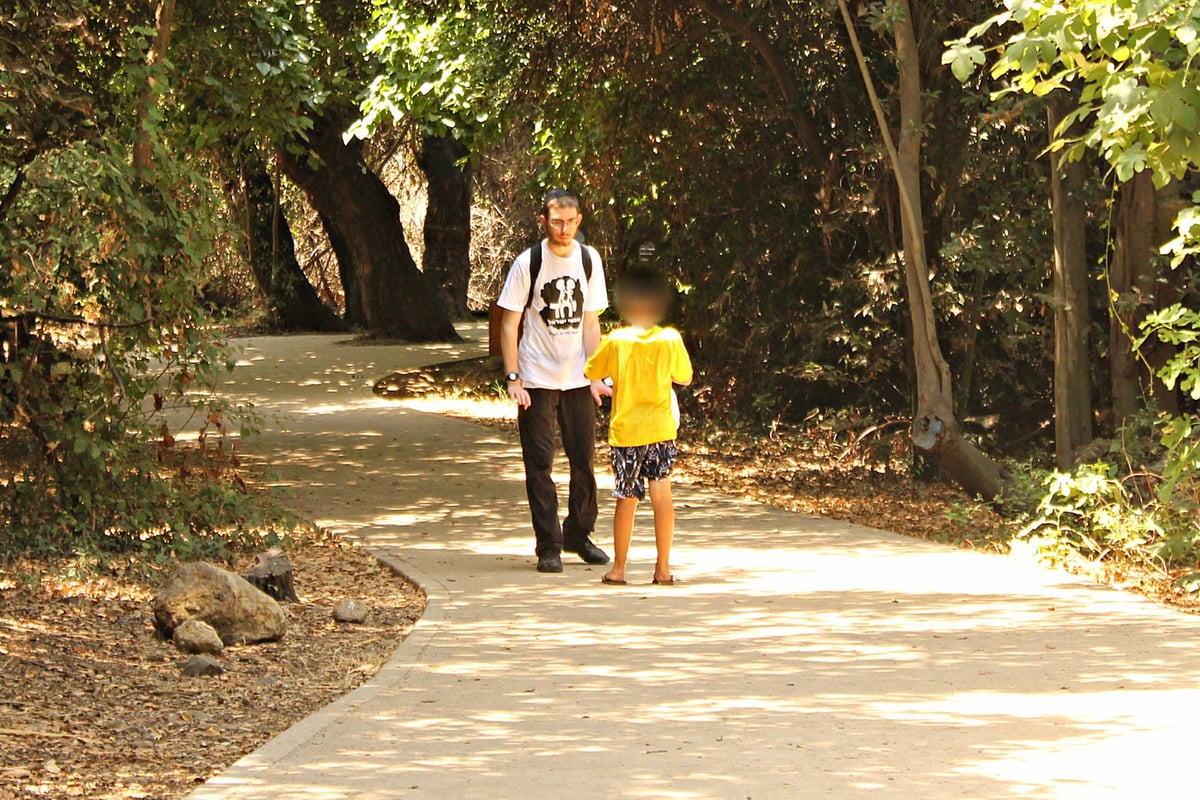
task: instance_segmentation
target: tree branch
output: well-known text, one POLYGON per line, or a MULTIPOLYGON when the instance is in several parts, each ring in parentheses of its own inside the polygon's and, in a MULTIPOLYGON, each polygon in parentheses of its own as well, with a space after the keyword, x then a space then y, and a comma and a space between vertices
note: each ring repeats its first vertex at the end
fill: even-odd
POLYGON ((26 179, 25 169, 36 157, 39 152, 35 149, 29 149, 20 156, 14 165, 15 175, 4 195, 0 202, 0 223, 5 219, 15 202, 16 198, 26 179))
POLYGON ((108 322, 101 320, 92 320, 81 317, 58 315, 32 311, 11 315, 0 314, 0 322, 12 322, 30 318, 69 325, 78 325, 105 330, 131 329, 151 324, 150 319, 134 322, 120 323, 108 322))
POLYGON ((817 131, 817 124, 801 105, 801 92, 790 70, 786 54, 762 32, 736 11, 718 0, 690 0, 693 6, 712 17, 720 26, 742 38, 756 50, 771 73, 784 100, 786 111, 799 139, 815 160, 824 160, 828 155, 828 150, 817 131))

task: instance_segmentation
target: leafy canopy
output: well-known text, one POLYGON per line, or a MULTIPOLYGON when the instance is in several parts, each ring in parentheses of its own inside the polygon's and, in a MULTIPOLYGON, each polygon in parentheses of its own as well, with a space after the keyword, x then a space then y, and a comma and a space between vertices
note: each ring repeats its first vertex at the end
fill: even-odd
POLYGON ((991 68, 993 78, 1011 77, 1008 91, 1043 97, 1057 91, 1078 91, 1078 108, 1063 121, 1058 134, 1081 122, 1083 133, 1074 140, 1058 138, 1054 148, 1067 148, 1071 158, 1079 158, 1087 148, 1100 153, 1123 183, 1144 170, 1151 170, 1159 188, 1182 176, 1200 161, 1200 94, 1197 90, 1196 58, 1200 51, 1200 2, 1190 0, 1075 0, 1069 3, 1053 0, 1004 0, 1004 10, 970 30, 965 38, 951 42, 942 60, 964 82, 977 67, 987 63, 987 51, 981 41, 991 29, 1014 24, 1022 28, 1001 46, 991 68))
POLYGON ((436 135, 451 133, 461 141, 496 132, 497 106, 508 93, 503 90, 504 79, 514 71, 508 55, 494 31, 486 11, 456 7, 432 16, 391 0, 377 0, 372 20, 377 32, 367 42, 367 53, 378 62, 379 73, 371 82, 362 101, 362 115, 348 133, 365 139, 380 123, 410 121, 425 133, 436 135))

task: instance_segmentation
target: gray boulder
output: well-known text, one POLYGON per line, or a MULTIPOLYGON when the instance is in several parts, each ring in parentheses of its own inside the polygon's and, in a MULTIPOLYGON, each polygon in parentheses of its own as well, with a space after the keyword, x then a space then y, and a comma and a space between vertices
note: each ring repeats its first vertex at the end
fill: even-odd
POLYGON ((344 599, 337 602, 333 611, 333 616, 336 621, 352 623, 361 623, 365 621, 368 614, 368 609, 365 603, 361 601, 352 599, 344 599))
POLYGON ((210 656, 202 655, 194 655, 182 666, 181 675, 188 677, 210 677, 222 675, 224 670, 220 662, 210 656))
POLYGON ((179 624, 174 630, 172 638, 177 647, 185 652, 196 654, 218 655, 224 650, 224 644, 216 630, 206 622, 198 619, 188 619, 179 624))
POLYGON ((189 619, 203 621, 214 629, 225 646, 277 640, 285 636, 287 625, 284 613, 276 601, 238 575, 203 562, 193 562, 181 566, 161 587, 153 603, 155 622, 161 633, 169 638, 181 624, 189 619))

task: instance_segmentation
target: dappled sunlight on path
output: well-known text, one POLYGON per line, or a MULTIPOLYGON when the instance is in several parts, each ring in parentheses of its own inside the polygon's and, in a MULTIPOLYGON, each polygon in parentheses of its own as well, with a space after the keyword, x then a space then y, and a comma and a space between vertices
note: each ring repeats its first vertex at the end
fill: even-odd
MULTIPOLYGON (((420 582, 431 595, 427 616, 376 680, 289 731, 197 791, 193 798, 493 798, 592 797, 706 799, 856 797, 874 789, 899 798, 1034 798, 1151 797, 1187 785, 1190 761, 1188 713, 1200 697, 1199 620, 1001 557, 959 551, 833 521, 791 514, 686 487, 678 488, 677 587, 651 587, 652 543, 648 513, 639 519, 630 587, 601 587, 601 569, 568 560, 563 575, 536 574, 517 445, 498 432, 373 399, 369 383, 384 372, 446 357, 424 348, 345 348, 329 337, 251 341, 228 390, 283 418, 254 445, 272 456, 297 510, 365 541, 420 582)), ((477 339, 455 351, 464 357, 479 352, 477 339)))

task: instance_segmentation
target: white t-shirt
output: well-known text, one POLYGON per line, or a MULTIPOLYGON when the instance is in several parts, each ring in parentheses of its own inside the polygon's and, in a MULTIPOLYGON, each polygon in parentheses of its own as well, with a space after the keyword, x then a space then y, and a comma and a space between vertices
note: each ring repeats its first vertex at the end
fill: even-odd
POLYGON ((587 246, 577 242, 567 258, 557 257, 542 241, 542 261, 532 302, 526 309, 529 298, 530 250, 523 251, 514 261, 498 301, 499 306, 510 311, 524 311, 524 332, 519 345, 519 373, 526 388, 569 390, 589 385, 590 381, 583 376, 586 359, 582 330, 585 312, 601 312, 609 306, 602 262, 598 252, 589 246, 592 265, 591 277, 586 286, 580 247, 587 246))

